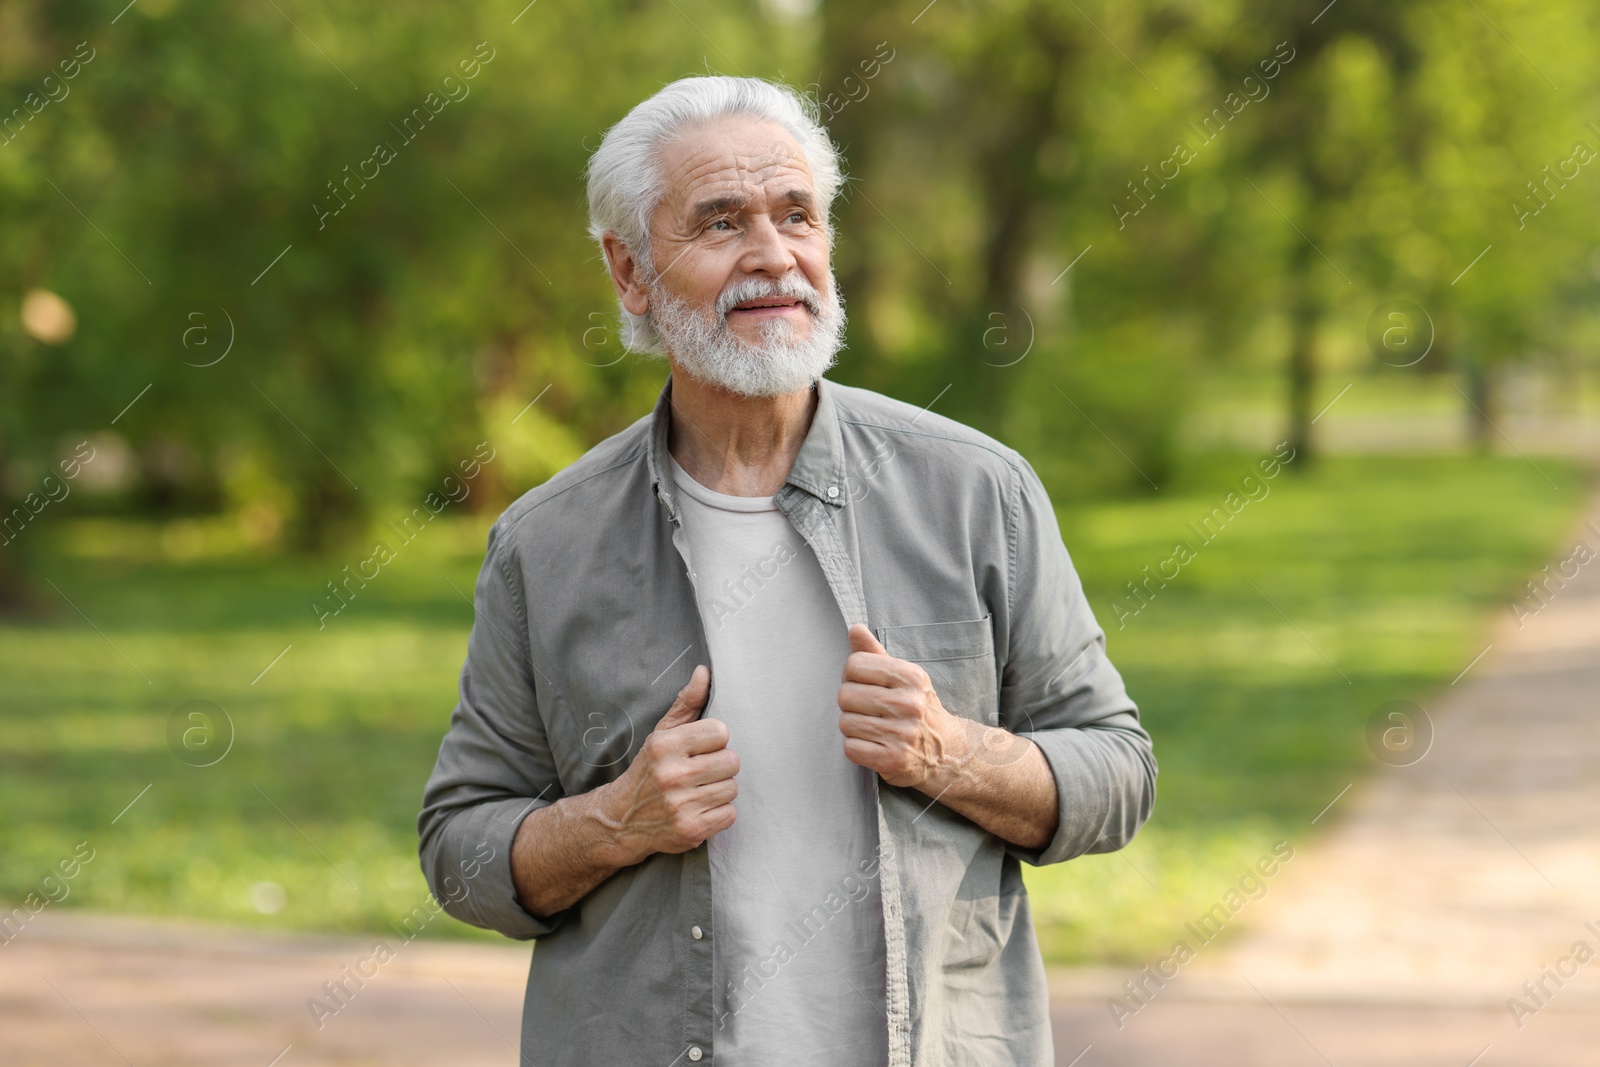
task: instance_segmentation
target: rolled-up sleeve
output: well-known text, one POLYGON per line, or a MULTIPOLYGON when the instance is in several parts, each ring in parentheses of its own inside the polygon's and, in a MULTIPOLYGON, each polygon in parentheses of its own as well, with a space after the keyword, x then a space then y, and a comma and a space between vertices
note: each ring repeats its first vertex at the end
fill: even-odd
POLYGON ((490 532, 486 557, 475 590, 475 616, 460 681, 459 698, 424 793, 418 825, 421 866, 429 887, 446 912, 460 920, 523 941, 553 932, 567 913, 540 919, 524 909, 516 897, 511 865, 512 842, 524 817, 563 796, 536 701, 535 670, 529 652, 526 601, 499 522, 490 532))
POLYGON ((1009 853, 1033 865, 1054 864, 1086 853, 1114 851, 1127 845, 1150 815, 1154 805, 1157 770, 1151 739, 1140 723, 1138 710, 1105 652, 1105 634, 1094 617, 1068 553, 1049 497, 1031 464, 1017 456, 1012 500, 1009 635, 1006 660, 1001 673, 1001 725, 1031 739, 1044 754, 1058 787, 1059 823, 1053 838, 1044 848, 1031 849, 1007 843, 1009 853))

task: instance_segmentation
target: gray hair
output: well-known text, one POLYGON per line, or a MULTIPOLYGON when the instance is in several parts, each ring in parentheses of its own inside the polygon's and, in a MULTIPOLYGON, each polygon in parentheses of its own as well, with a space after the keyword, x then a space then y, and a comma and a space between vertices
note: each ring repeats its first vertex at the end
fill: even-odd
MULTIPOLYGON (((647 285, 656 279, 650 244, 650 219, 666 192, 659 165, 658 150, 685 130, 729 115, 747 116, 781 125, 798 143, 812 173, 819 209, 831 249, 834 237, 828 211, 844 180, 838 153, 820 120, 817 105, 789 86, 761 79, 720 76, 689 76, 673 82, 636 106, 610 128, 586 167, 590 236, 603 247, 604 234, 614 232, 634 256, 647 285)), ((625 347, 641 352, 661 354, 663 342, 648 318, 620 308, 625 347)))

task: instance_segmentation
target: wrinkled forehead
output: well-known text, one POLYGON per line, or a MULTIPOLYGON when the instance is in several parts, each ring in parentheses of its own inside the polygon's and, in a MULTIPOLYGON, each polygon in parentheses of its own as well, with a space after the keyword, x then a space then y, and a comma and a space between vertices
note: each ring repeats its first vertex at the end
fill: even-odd
POLYGON ((688 128, 660 147, 658 155, 665 192, 657 212, 657 219, 680 220, 691 214, 695 205, 709 197, 730 196, 747 198, 785 195, 797 189, 814 196, 813 174, 803 151, 790 133, 779 124, 744 118, 727 118, 688 128))

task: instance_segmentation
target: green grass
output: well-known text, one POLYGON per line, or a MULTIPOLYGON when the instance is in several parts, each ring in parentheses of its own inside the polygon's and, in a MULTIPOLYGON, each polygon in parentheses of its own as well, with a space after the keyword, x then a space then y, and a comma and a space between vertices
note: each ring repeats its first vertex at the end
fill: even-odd
MULTIPOLYGON (((52 537, 42 569, 93 625, 41 583, 61 613, 43 624, 0 626, 0 811, 0 900, 18 902, 84 839, 96 850, 61 906, 191 917, 286 929, 379 930, 426 899, 414 855, 418 801, 450 712, 472 612, 468 603, 484 538, 481 523, 434 524, 320 632, 308 601, 359 552, 320 562, 253 558, 220 527, 194 522, 166 528, 80 519, 27 533, 52 537), (212 767, 185 766, 167 746, 168 717, 192 699, 220 704, 236 729, 232 749, 212 767), (265 881, 282 887, 285 905, 272 915, 257 910, 251 891, 265 881)), ((1282 474, 1120 631, 1110 605, 1125 581, 1169 555, 1173 541, 1249 469, 1251 457, 1214 457, 1149 499, 1063 508, 1062 527, 1119 665, 1154 737, 1162 774, 1156 817, 1127 852, 1026 871, 1048 959, 1140 961, 1168 947, 1183 923, 1211 906, 1278 839, 1302 847, 1315 834, 1309 820, 1348 782, 1378 766, 1364 750, 1366 717, 1389 698, 1429 701, 1482 647, 1489 624, 1524 576, 1553 552, 1575 518, 1584 485, 1573 466, 1540 459, 1557 492, 1519 458, 1438 457, 1331 459, 1304 477, 1282 474)), ((429 933, 490 937, 443 919, 429 933)))
POLYGON ((1129 850, 1026 872, 1047 959, 1143 962, 1172 945, 1183 925, 1213 905, 1279 840, 1300 849, 1333 819, 1310 823, 1349 782, 1369 773, 1401 773, 1379 763, 1366 749, 1366 720, 1385 701, 1407 698, 1427 709, 1481 649, 1521 582, 1553 553, 1579 517, 1586 480, 1570 463, 1539 459, 1556 490, 1519 457, 1368 457, 1329 459, 1304 478, 1286 471, 1268 483, 1271 495, 1246 505, 1207 546, 1186 531, 1250 469, 1250 457, 1213 461, 1192 488, 1133 503, 1103 504, 1062 514, 1063 531, 1108 637, 1108 650, 1138 702, 1160 766, 1156 814, 1129 850), (1197 546, 1197 556, 1119 631, 1111 605, 1145 566, 1167 558, 1180 537, 1197 546))
POLYGON ((0 727, 7 733, 0 759, 0 801, 8 825, 0 855, 0 899, 20 897, 85 838, 97 856, 72 884, 68 904, 115 911, 186 916, 298 929, 377 930, 427 898, 416 860, 415 820, 422 790, 449 717, 472 615, 472 592, 483 528, 431 525, 320 631, 309 603, 340 570, 368 552, 321 561, 260 561, 241 554, 196 552, 192 537, 171 537, 131 524, 77 523, 43 571, 101 632, 64 603, 56 625, 0 629, 0 727), (180 763, 167 744, 168 719, 179 706, 195 699, 219 704, 234 727, 234 746, 216 765, 200 768, 180 763), (252 905, 252 886, 276 882, 287 899, 281 911, 266 917, 252 905), (152 788, 113 825, 112 820, 147 784, 152 788))

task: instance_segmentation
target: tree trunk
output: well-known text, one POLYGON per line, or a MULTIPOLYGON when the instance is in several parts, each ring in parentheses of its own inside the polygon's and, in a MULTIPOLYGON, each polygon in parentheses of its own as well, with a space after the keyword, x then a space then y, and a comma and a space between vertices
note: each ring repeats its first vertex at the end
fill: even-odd
MULTIPOLYGON (((968 315, 974 329, 959 335, 955 366, 970 371, 966 401, 975 422, 990 432, 999 433, 1018 374, 1007 365, 1028 334, 1035 314, 1024 306, 1024 274, 1034 242, 1041 205, 1046 195, 1040 163, 1041 147, 1066 124, 1058 104, 1064 72, 1070 67, 1074 42, 1042 6, 1029 12, 1026 19, 1032 46, 1042 58, 1044 75, 1032 84, 1014 86, 1008 111, 1014 117, 993 149, 981 157, 979 180, 988 220, 986 245, 983 250, 984 279, 981 299, 968 315), (992 347, 985 339, 1004 337, 1004 346, 992 347)), ((996 57, 996 63, 1015 64, 1014 56, 996 57)))
POLYGON ((833 95, 844 107, 821 116, 842 156, 842 167, 848 179, 834 205, 831 222, 839 236, 834 267, 837 284, 850 312, 847 341, 851 380, 871 388, 886 387, 888 378, 862 311, 870 307, 876 274, 868 236, 884 225, 880 216, 855 189, 863 185, 870 170, 874 146, 883 133, 881 117, 889 90, 885 79, 895 77, 893 62, 869 83, 865 99, 849 100, 844 87, 846 77, 862 81, 860 64, 873 60, 880 41, 896 36, 891 32, 877 33, 871 7, 842 0, 822 0, 821 70, 816 84, 808 87, 821 103, 833 95))
POLYGON ((1466 411, 1468 438, 1471 445, 1480 452, 1488 452, 1492 446, 1494 433, 1493 424, 1494 391, 1491 371, 1475 356, 1466 360, 1464 369, 1467 381, 1468 406, 1466 411))
MULTIPOLYGON (((37 607, 36 595, 27 577, 30 570, 28 557, 24 554, 28 531, 25 527, 19 532, 8 531, 0 524, 0 617, 31 615, 37 607)), ((11 506, 0 492, 0 523, 11 513, 11 506)), ((0 472, 4 471, 6 464, 4 440, 0 437, 0 472)))
POLYGON ((1302 242, 1290 256, 1290 283, 1292 287, 1290 315, 1291 334, 1287 373, 1288 438, 1296 459, 1292 469, 1299 471, 1307 469, 1315 455, 1312 430, 1314 392, 1317 378, 1317 336, 1321 321, 1321 310, 1312 261, 1315 253, 1308 243, 1302 242))

